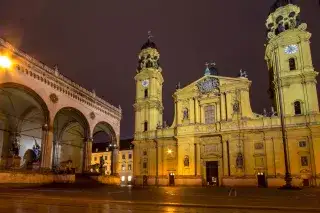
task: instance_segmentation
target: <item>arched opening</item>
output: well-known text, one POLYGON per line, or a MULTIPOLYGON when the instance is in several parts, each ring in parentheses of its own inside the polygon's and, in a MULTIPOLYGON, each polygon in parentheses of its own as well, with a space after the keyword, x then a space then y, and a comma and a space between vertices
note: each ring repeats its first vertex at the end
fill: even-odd
POLYGON ((148 131, 148 122, 146 120, 144 123, 144 131, 148 131))
POLYGON ((54 138, 53 145, 54 143, 53 160, 53 168, 57 171, 66 171, 64 170, 72 171, 80 174, 83 170, 84 162, 84 147, 85 141, 90 137, 89 130, 89 125, 85 117, 79 110, 72 108, 67 107, 59 110, 55 117, 53 127, 54 134, 54 138))
POLYGON ((301 102, 299 101, 295 101, 294 104, 294 109, 295 115, 301 115, 302 113, 301 106, 301 102))
POLYGON ((144 97, 147 98, 148 96, 148 89, 145 89, 144 92, 144 97))
POLYGON ((289 61, 289 66, 290 70, 296 70, 296 66, 295 59, 294 58, 290 58, 289 61))
POLYGON ((39 168, 41 160, 41 150, 43 134, 43 127, 49 123, 49 112, 47 106, 41 97, 34 91, 26 86, 13 83, 0 84, 0 157, 1 155, 0 163, 1 167, 8 169, 12 168, 31 169, 35 169, 39 168))
POLYGON ((98 172, 103 173, 107 175, 111 175, 115 173, 115 166, 114 161, 115 159, 114 152, 117 148, 118 149, 117 141, 115 133, 111 125, 105 122, 99 122, 95 127, 93 131, 93 137, 92 154, 91 163, 92 169, 91 167, 91 172, 98 172))

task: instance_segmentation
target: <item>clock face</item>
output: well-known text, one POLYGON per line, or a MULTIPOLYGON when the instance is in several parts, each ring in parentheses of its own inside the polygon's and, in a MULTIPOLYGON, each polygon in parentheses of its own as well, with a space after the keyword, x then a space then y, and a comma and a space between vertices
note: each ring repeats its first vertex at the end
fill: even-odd
POLYGON ((298 50, 298 46, 295 44, 290 45, 286 46, 284 50, 286 54, 293 54, 297 52, 298 50))
POLYGON ((142 85, 143 87, 147 87, 149 84, 149 80, 147 79, 142 81, 142 85))

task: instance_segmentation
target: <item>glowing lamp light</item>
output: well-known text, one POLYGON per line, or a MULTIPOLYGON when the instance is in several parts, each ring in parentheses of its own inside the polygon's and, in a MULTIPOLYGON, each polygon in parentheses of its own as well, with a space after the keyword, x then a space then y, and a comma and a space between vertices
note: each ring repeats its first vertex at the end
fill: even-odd
POLYGON ((10 68, 12 64, 11 60, 6 56, 0 56, 0 67, 3 68, 10 68))
POLYGON ((168 154, 171 154, 173 152, 171 151, 173 150, 169 149, 167 150, 168 154))

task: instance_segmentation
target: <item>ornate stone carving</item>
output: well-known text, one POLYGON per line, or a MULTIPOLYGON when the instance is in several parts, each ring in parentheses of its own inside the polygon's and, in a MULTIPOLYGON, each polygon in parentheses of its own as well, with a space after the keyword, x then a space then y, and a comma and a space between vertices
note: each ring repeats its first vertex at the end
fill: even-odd
POLYGON ((205 79, 199 82, 198 82, 197 86, 199 90, 202 94, 213 92, 215 90, 219 87, 219 80, 216 78, 205 78, 205 79))
POLYGON ((263 149, 264 146, 263 143, 259 142, 261 143, 256 143, 255 142, 254 147, 256 150, 260 150, 263 149))
POLYGON ((56 94, 55 93, 51 93, 49 97, 51 101, 51 102, 56 103, 58 102, 58 98, 56 94))
POLYGON ((210 153, 219 152, 219 148, 218 150, 219 145, 217 144, 208 144, 210 145, 205 145, 205 150, 203 151, 207 154, 210 153))
POLYGON ((307 24, 305 23, 301 23, 298 27, 299 30, 305 31, 307 28, 307 24))
POLYGON ((96 116, 94 112, 92 112, 90 113, 90 117, 93 121, 94 120, 96 116))

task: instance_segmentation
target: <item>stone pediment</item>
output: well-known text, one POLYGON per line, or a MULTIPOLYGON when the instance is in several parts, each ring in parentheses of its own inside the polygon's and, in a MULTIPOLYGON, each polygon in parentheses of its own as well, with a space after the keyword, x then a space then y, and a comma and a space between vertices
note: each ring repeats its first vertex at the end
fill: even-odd
POLYGON ((196 86, 197 86, 199 92, 203 94, 209 93, 218 90, 218 88, 220 84, 219 79, 214 77, 207 77, 197 82, 196 86))

